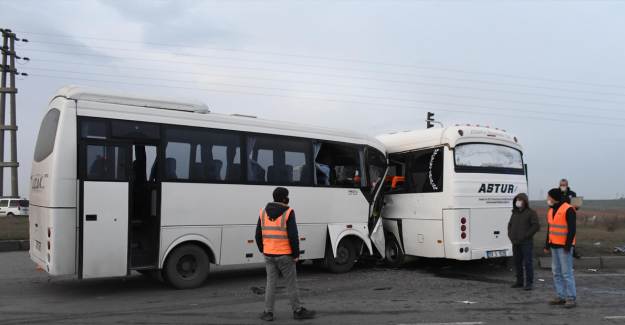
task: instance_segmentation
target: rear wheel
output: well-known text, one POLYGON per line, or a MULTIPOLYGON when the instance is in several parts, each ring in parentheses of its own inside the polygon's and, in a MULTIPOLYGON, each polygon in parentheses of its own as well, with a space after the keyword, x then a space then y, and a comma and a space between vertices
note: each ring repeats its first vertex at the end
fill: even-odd
POLYGON ((168 283, 177 289, 188 289, 198 287, 204 283, 208 276, 210 264, 209 258, 204 250, 196 245, 188 244, 190 245, 184 245, 174 249, 169 255, 165 263, 163 270, 163 277, 168 283))
POLYGON ((10 217, 14 217, 15 216, 14 213, 10 212, 6 214, 8 215, 6 216, 10 217))
POLYGON ((339 244, 336 252, 336 256, 333 255, 332 248, 330 244, 326 245, 325 262, 326 266, 331 272, 336 273, 344 273, 349 271, 354 266, 356 259, 357 254, 355 245, 348 239, 343 239, 339 244))
POLYGON ((401 247, 398 242, 392 234, 388 234, 387 238, 385 245, 385 255, 386 255, 385 259, 387 264, 392 267, 399 267, 403 265, 405 258, 405 256, 401 247))

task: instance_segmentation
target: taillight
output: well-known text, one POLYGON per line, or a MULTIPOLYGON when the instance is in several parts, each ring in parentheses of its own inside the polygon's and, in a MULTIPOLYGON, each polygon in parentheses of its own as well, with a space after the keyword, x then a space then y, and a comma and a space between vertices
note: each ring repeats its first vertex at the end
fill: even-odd
POLYGON ((462 239, 466 239, 467 235, 466 233, 467 229, 467 224, 466 226, 467 221, 466 217, 462 217, 460 220, 461 225, 460 227, 461 233, 460 235, 462 239))

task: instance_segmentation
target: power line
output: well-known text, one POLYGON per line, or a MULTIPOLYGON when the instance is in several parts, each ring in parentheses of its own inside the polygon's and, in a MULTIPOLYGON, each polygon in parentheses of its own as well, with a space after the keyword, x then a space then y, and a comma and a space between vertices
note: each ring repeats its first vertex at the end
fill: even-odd
MULTIPOLYGON (((361 95, 335 92, 303 91, 305 93, 324 96, 329 95, 333 96, 354 97, 386 101, 395 101, 413 103, 438 105, 453 106, 491 110, 501 110, 501 107, 494 107, 479 105, 464 104, 448 102, 441 102, 425 100, 418 100, 403 98, 385 97, 365 95, 361 95)), ((104 73, 75 71, 43 68, 31 67, 30 70, 39 70, 55 72, 79 74, 83 75, 86 74, 98 76, 141 79, 146 80, 156 80, 170 82, 175 82, 196 84, 198 81, 164 78, 144 77, 104 73)), ((301 91, 296 89, 235 84, 220 82, 201 81, 200 83, 218 86, 223 86, 244 88, 265 90, 284 91, 288 92, 293 91, 301 91)), ((623 117, 611 117, 585 114, 567 113, 568 117, 591 118, 598 119, 621 120, 625 120, 623 117)), ((551 113, 538 110, 525 109, 522 111, 526 112, 547 115, 562 115, 559 113, 551 113)))
MULTIPOLYGON (((408 109, 417 109, 425 111, 432 110, 432 108, 414 106, 391 104, 383 104, 360 101, 326 98, 319 98, 277 94, 273 94, 234 90, 224 90, 205 88, 200 88, 176 86, 157 84, 152 84, 134 83, 121 81, 70 77, 40 74, 34 74, 33 77, 49 78, 58 80, 59 79, 77 80, 101 83, 101 82, 108 83, 150 87, 159 87, 198 91, 205 91, 219 93, 231 93, 248 95, 274 97, 309 100, 314 100, 343 103, 358 104, 369 106, 408 109)), ((521 119, 552 121, 575 124, 592 125, 616 127, 623 128, 625 124, 618 124, 589 121, 579 121, 560 118, 536 117, 525 115, 517 115, 487 112, 480 112, 442 108, 436 108, 437 111, 453 112, 487 116, 500 116, 521 119)))
MULTIPOLYGON (((625 96, 625 93, 620 93, 592 91, 545 86, 522 84, 467 78, 460 78, 440 76, 424 75, 412 73, 351 68, 342 66, 337 68, 348 72, 349 71, 372 74, 382 74, 411 77, 467 82, 501 86, 520 87, 551 90, 565 92, 571 92, 609 96, 625 96)), ((205 58, 221 60, 232 60, 268 64, 325 69, 336 69, 337 67, 279 61, 275 61, 252 59, 242 58, 224 57, 209 55, 193 54, 177 52, 151 51, 148 53, 151 53, 179 56, 194 58, 205 58)), ((91 49, 101 49, 132 52, 145 52, 145 50, 113 47, 92 46, 43 41, 35 41, 39 44, 48 44, 67 47, 91 49)))
POLYGON ((488 92, 508 93, 510 94, 557 98, 569 100, 574 100, 592 102, 600 102, 620 105, 624 105, 625 102, 614 101, 594 98, 589 98, 565 96, 541 93, 536 93, 515 91, 498 89, 489 89, 476 87, 452 85, 429 83, 421 82, 385 79, 355 76, 337 75, 324 73, 306 72, 287 70, 268 69, 264 68, 237 66, 217 65, 213 64, 188 62, 183 61, 133 57, 115 56, 116 57, 99 54, 52 51, 48 50, 32 49, 28 49, 31 51, 67 55, 113 58, 138 61, 149 61, 163 63, 172 63, 199 66, 218 67, 234 69, 262 71, 276 73, 287 73, 300 75, 304 74, 328 77, 384 82, 413 85, 422 85, 436 87, 452 88, 488 92))
MULTIPOLYGON (((239 76, 231 74, 201 73, 190 71, 161 69, 140 67, 122 66, 117 65, 116 68, 125 69, 133 69, 145 71, 171 73, 201 76, 221 77, 237 79, 243 79, 276 82, 281 82, 337 87, 390 92, 414 95, 416 91, 411 91, 395 89, 342 84, 340 83, 314 82, 303 80, 267 78, 259 77, 239 76)), ((519 104, 525 105, 554 106, 570 109, 597 110, 602 111, 623 113, 624 109, 614 109, 564 104, 554 103, 512 100, 485 97, 432 92, 427 92, 419 90, 417 94, 477 100, 519 104)), ((111 65, 103 64, 89 63, 71 62, 59 60, 54 60, 38 59, 37 62, 45 62, 57 64, 62 64, 75 66, 78 65, 92 67, 96 67, 111 68, 111 65)), ((42 69, 44 68, 32 67, 42 69)))
MULTIPOLYGON (((218 51, 224 51, 271 55, 287 57, 295 57, 340 62, 347 62, 389 66, 406 68, 421 69, 436 71, 442 71, 467 74, 476 75, 487 75, 513 79, 518 79, 535 81, 538 80, 546 82, 563 83, 574 84, 597 87, 608 87, 625 89, 625 85, 586 82, 574 80, 569 80, 531 76, 514 75, 512 74, 487 72, 473 71, 451 68, 441 68, 410 64, 394 63, 353 58, 342 58, 319 56, 303 54, 282 53, 278 52, 252 50, 246 49, 221 48, 215 47, 204 47, 202 48, 218 51)), ((183 47, 192 48, 186 44, 169 44, 118 39, 94 37, 88 36, 74 36, 50 33, 22 31, 22 33, 28 34, 70 39, 88 39, 111 42, 137 44, 179 48, 183 47)))

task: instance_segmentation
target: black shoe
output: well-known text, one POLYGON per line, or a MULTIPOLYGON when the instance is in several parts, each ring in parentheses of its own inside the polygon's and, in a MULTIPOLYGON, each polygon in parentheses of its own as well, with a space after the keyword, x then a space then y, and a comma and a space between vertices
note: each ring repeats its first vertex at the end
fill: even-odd
POLYGON ((511 288, 523 288, 523 284, 516 283, 512 285, 511 288))
POLYGON ((300 320, 305 319, 311 319, 315 317, 316 312, 308 310, 302 307, 297 310, 293 312, 293 318, 296 319, 300 320))
POLYGON ((263 312, 259 318, 265 321, 273 321, 274 319, 274 317, 273 312, 263 312))
POLYGON ((529 291, 533 290, 533 286, 531 285, 526 285, 528 286, 524 286, 523 289, 523 290, 528 291, 529 291))

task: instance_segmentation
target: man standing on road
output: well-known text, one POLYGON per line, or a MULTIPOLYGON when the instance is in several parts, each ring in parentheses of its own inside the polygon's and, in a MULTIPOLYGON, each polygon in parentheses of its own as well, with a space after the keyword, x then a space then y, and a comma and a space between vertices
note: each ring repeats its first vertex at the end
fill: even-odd
POLYGON ((562 179, 561 179, 559 184, 559 188, 561 192, 562 201, 571 204, 571 199, 575 197, 577 197, 576 192, 572 191, 569 186, 568 180, 564 178, 562 179))
POLYGON ((273 193, 274 202, 268 203, 265 208, 260 210, 260 215, 256 229, 256 241, 259 249, 265 256, 267 279, 265 298, 265 309, 260 319, 267 321, 274 321, 275 290, 280 273, 287 283, 287 290, 293 312, 294 319, 309 319, 314 318, 316 312, 305 309, 300 302, 296 276, 296 263, 299 259, 299 242, 297 226, 293 209, 288 206, 289 201, 287 188, 277 187, 273 193))
POLYGON ((532 290, 534 273, 533 270, 533 240, 534 236, 539 230, 539 225, 537 213, 530 208, 528 196, 524 193, 519 193, 513 200, 513 205, 512 214, 508 226, 508 236, 513 245, 513 256, 516 273, 516 281, 511 288, 524 288, 524 290, 532 290))
POLYGON ((561 189, 557 188, 549 190, 547 201, 549 208, 547 214, 547 219, 548 229, 545 249, 545 253, 551 252, 552 258, 552 269, 554 285, 558 297, 548 303, 551 305, 562 305, 567 308, 572 308, 576 306, 576 291, 575 280, 573 272, 573 253, 575 244, 576 226, 576 210, 568 203, 563 201, 561 189))

